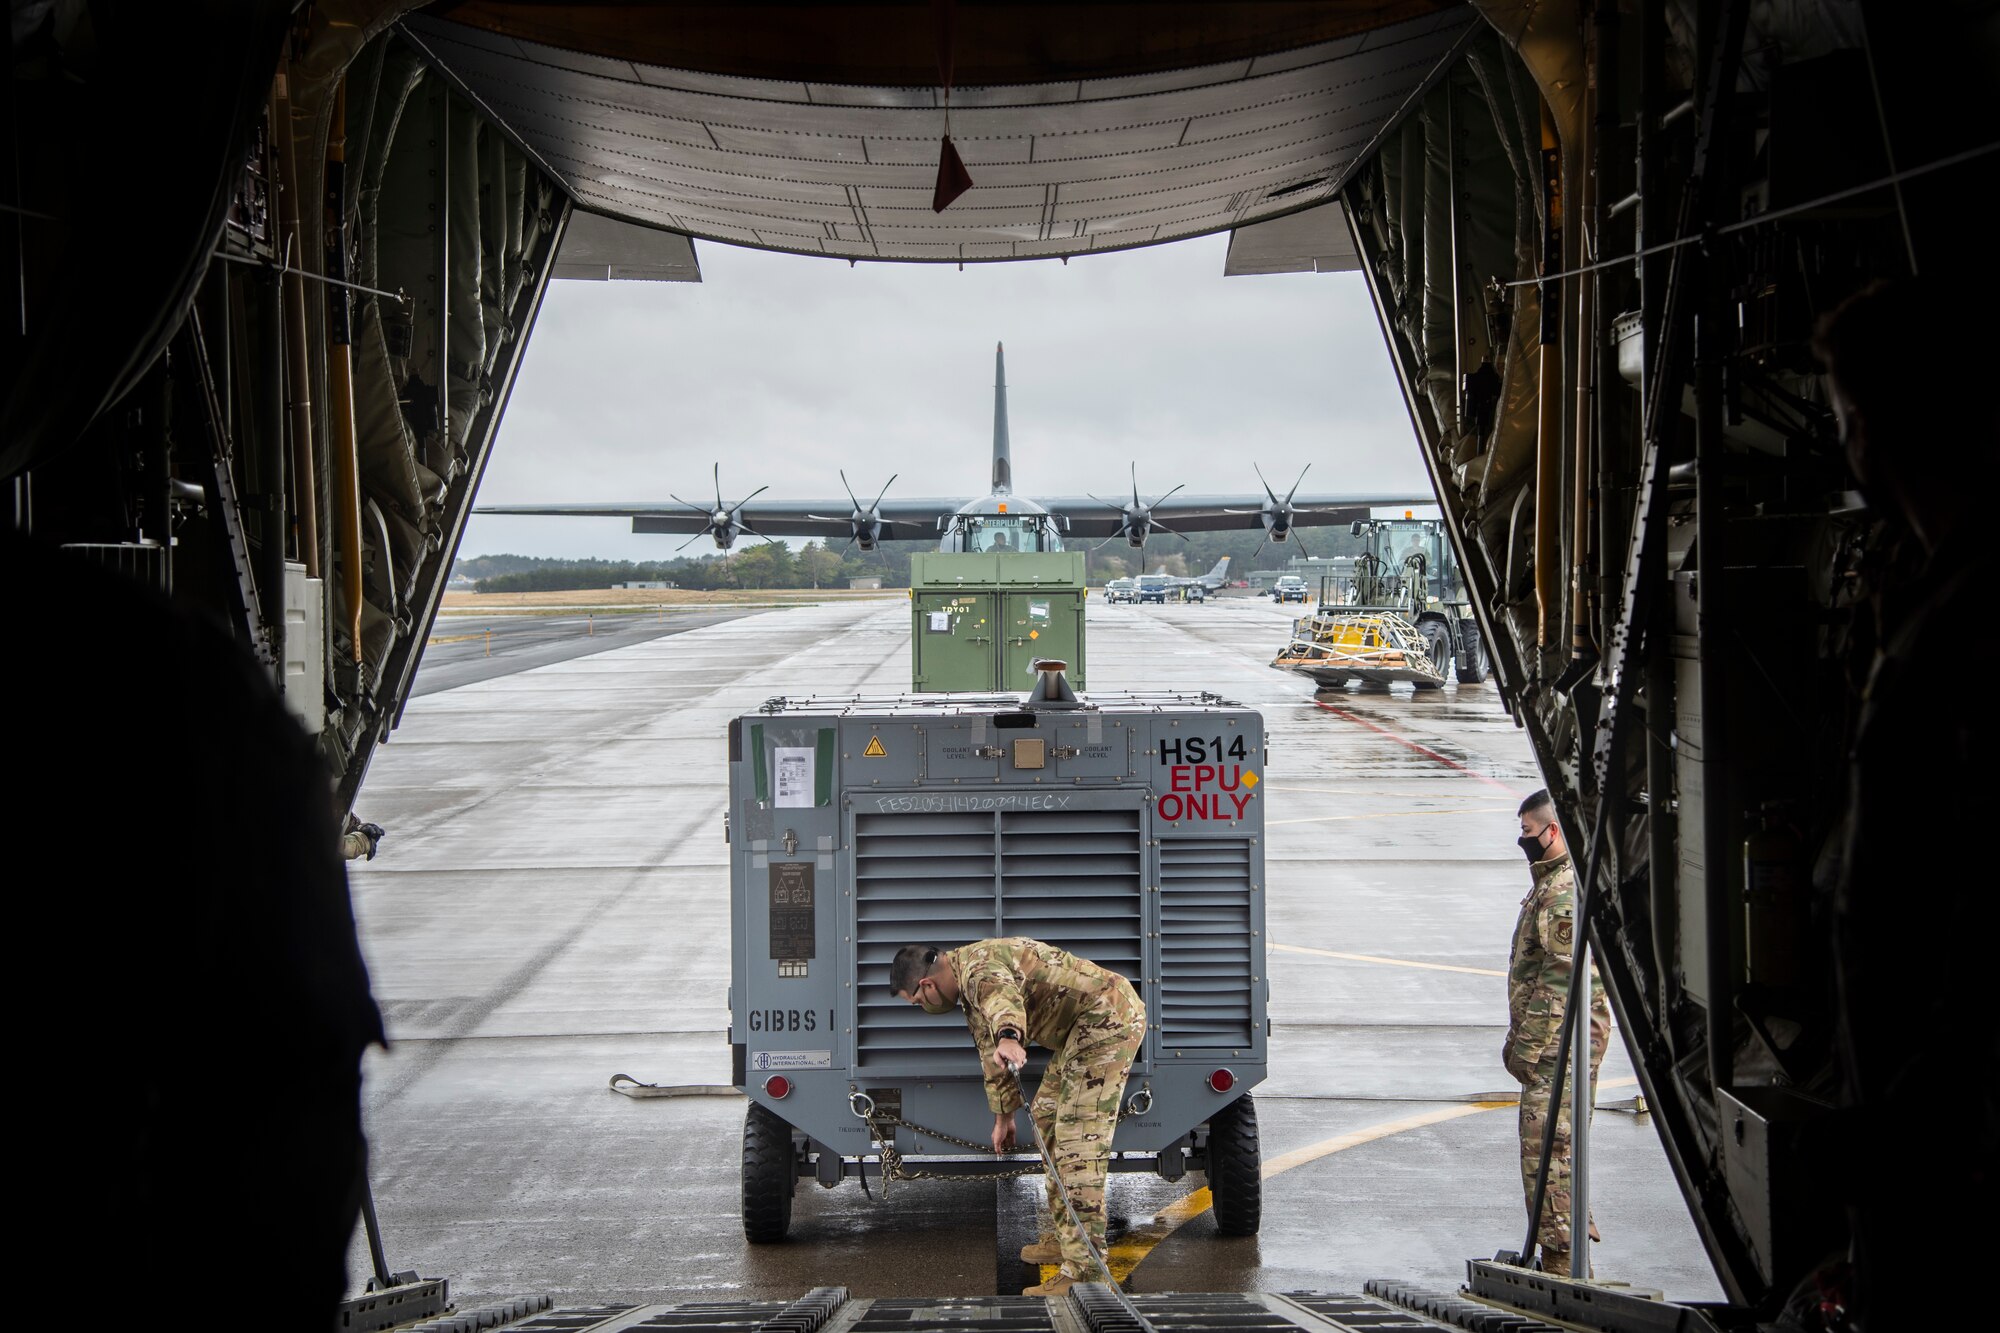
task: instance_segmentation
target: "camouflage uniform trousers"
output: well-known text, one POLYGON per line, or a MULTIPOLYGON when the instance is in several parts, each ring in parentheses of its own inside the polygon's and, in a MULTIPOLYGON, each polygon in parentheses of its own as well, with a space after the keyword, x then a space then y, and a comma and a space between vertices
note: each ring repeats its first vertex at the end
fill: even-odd
MULTIPOLYGON (((1572 1136, 1571 1089, 1567 1079, 1554 1140, 1538 1236, 1543 1253, 1543 1269, 1549 1273, 1569 1275, 1571 1262, 1571 1180, 1572 1136)), ((1520 1157, 1525 1206, 1531 1209, 1556 1064, 1551 1058, 1537 1064, 1521 1088, 1518 1117, 1520 1157)), ((1592 1054, 1591 1079, 1593 1096, 1604 1047, 1603 1041, 1595 1041, 1592 1054)))
MULTIPOLYGON (((1129 984, 1120 979, 1117 989, 1104 997, 1106 1004, 1079 1017, 1063 1047, 1049 1063, 1029 1111, 1053 1157, 1078 1222, 1087 1228, 1102 1251, 1106 1233, 1104 1191, 1110 1153, 1129 1070, 1146 1033, 1146 1010, 1129 984)), ((1053 1181, 1047 1184, 1047 1204, 1068 1273, 1085 1280, 1102 1280, 1083 1235, 1071 1222, 1053 1181)))

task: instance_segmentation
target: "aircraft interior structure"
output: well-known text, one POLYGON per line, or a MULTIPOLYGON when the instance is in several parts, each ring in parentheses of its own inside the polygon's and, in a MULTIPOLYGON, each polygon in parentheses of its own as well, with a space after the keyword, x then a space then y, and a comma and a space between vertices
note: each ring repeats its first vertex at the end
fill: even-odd
MULTIPOLYGON (((345 810, 401 713, 539 307, 553 280, 700 281, 694 241, 748 245, 848 262, 1083 262, 1096 252, 1231 231, 1246 271, 1358 271, 1366 280, 1507 709, 1528 734, 1587 875, 1588 931, 1668 1155, 1739 1327, 1770 1318, 1843 1259, 1867 1329, 1928 1326, 1899 1300, 1876 1181, 1909 1176, 1900 1204, 1931 1217, 1964 1187, 1917 1163, 1850 1068, 1859 999, 1841 969, 1906 942, 1839 939, 1837 847, 1851 820, 1849 768, 1887 547, 1880 508, 1859 495, 1813 341, 1817 320, 1876 279, 1948 288, 1960 326, 1907 331, 1941 358, 1972 348, 1996 270, 1977 201, 1995 177, 1995 22, 1989 5, 1757 0, 1518 0, 1045 6, 544 4, 521 0, 328 0, 310 5, 16 6, 4 375, 0 467, 11 526, 226 623, 314 735, 345 810), (936 211, 945 110, 972 187, 936 211)), ((1993 1061, 1969 1073, 1966 1171, 1992 1167, 1993 1061)), ((1942 369, 1927 392, 1971 399, 1965 466, 1993 463, 1991 395, 1942 369)), ((1984 657, 1971 625, 1944 682, 1973 680, 1984 657)), ((1963 790, 1963 761, 1944 753, 1923 790, 1963 790)))

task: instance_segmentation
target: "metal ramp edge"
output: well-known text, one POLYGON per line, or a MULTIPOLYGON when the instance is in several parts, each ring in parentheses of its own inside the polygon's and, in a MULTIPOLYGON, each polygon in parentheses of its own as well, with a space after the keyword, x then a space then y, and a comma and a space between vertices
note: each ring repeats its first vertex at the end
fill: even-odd
POLYGON ((1460 1294, 1431 1291, 1409 1283, 1373 1278, 1364 1284, 1365 1291, 1386 1301, 1467 1333, 1565 1333, 1560 1327, 1525 1315, 1470 1299, 1460 1294))
MULTIPOLYGON (((1101 1284, 1079 1284, 1062 1297, 1049 1299, 1007 1296, 850 1298, 845 1288, 818 1288, 795 1301, 693 1302, 642 1306, 610 1305, 546 1311, 520 1323, 505 1325, 511 1333, 623 1333, 627 1330, 673 1329, 683 1333, 1128 1333, 1138 1327, 1109 1287, 1101 1284)), ((1132 1302, 1159 1333, 1448 1333, 1471 1326, 1449 1323, 1377 1295, 1302 1292, 1281 1294, 1235 1293, 1164 1293, 1133 1296, 1132 1302)), ((1529 1321, 1494 1326, 1495 1333, 1537 1333, 1546 1326, 1529 1321)))

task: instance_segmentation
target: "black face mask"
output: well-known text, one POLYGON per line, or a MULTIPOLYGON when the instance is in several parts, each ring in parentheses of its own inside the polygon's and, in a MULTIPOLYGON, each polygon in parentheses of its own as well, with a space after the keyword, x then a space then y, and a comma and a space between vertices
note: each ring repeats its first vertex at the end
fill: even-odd
POLYGON ((1527 860, 1532 864, 1541 860, 1547 847, 1543 839, 1548 829, 1544 829, 1543 834, 1533 835, 1524 835, 1517 839, 1517 844, 1523 852, 1527 860))

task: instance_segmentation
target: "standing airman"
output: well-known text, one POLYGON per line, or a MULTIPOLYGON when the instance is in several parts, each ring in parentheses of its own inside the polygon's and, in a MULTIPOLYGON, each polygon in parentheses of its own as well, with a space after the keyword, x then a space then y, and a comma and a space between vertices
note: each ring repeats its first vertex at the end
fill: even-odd
MULTIPOLYGON (((1509 973, 1510 1024, 1503 1050, 1503 1064, 1522 1086, 1519 1103, 1520 1162, 1527 1207, 1532 1206, 1571 975, 1577 923, 1575 919, 1575 873, 1550 793, 1545 788, 1530 795, 1518 808, 1521 836, 1517 841, 1530 862, 1532 887, 1523 901, 1514 934, 1509 973)), ((1567 1093, 1559 1112, 1538 1234, 1544 1271, 1567 1276, 1571 1270, 1571 1117, 1567 1093)), ((1594 963, 1591 970, 1590 1059, 1592 1090, 1609 1035, 1609 1011, 1594 963)), ((1593 1223, 1590 1239, 1599 1239, 1593 1223)))

